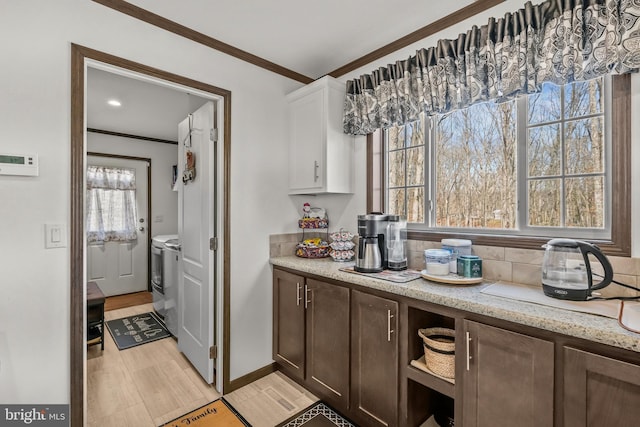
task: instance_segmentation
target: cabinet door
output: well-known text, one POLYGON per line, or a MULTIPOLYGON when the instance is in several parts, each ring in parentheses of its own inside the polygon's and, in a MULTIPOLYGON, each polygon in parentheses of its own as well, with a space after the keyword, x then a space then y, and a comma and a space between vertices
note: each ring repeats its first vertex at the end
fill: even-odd
POLYGON ((319 190, 324 187, 324 157, 326 136, 324 102, 325 94, 322 87, 319 87, 304 96, 290 102, 289 109, 290 179, 290 191, 319 190))
POLYGON ((616 360, 571 348, 564 347, 564 427, 602 426, 633 427, 640 425, 640 366, 616 360))
POLYGON ((349 374, 349 289, 310 279, 307 279, 307 309, 306 313, 307 331, 307 357, 306 361, 307 375, 307 381, 331 404, 336 405, 336 409, 344 411, 348 408, 349 374))
POLYGON ((457 346, 457 353, 464 349, 462 357, 467 357, 463 376, 462 425, 478 427, 510 426, 527 427, 544 427, 553 425, 554 380, 554 343, 490 326, 464 320, 464 327, 466 342, 461 346, 457 346))
POLYGON ((351 367, 351 409, 359 424, 370 426, 396 426, 398 421, 398 356, 397 323, 398 306, 397 302, 353 290, 351 320, 352 324, 351 339, 352 354, 351 367))
POLYGON ((304 288, 304 277, 275 269, 273 275, 273 357, 276 363, 280 365, 283 371, 296 378, 304 379, 305 328, 304 315, 304 302, 303 298, 304 288))

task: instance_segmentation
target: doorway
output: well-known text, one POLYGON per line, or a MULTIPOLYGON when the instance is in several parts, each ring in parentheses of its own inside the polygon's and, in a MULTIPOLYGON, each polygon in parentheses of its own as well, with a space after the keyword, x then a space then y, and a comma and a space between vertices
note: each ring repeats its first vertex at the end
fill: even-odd
POLYGON ((218 343, 217 353, 222 356, 214 360, 220 392, 224 393, 229 387, 229 359, 228 348, 230 327, 229 322, 229 253, 230 231, 229 223, 230 155, 230 112, 231 92, 222 89, 78 45, 72 45, 71 144, 71 213, 70 224, 71 290, 70 373, 70 401, 71 405, 70 416, 71 425, 82 425, 85 417, 84 410, 85 381, 86 375, 84 363, 85 347, 85 306, 84 291, 87 278, 85 266, 85 174, 86 142, 85 103, 86 70, 88 66, 102 67, 128 73, 139 78, 182 89, 197 92, 211 99, 216 99, 220 107, 219 133, 221 142, 219 168, 221 172, 218 183, 220 198, 217 205, 219 231, 217 256, 220 267, 217 278, 219 285, 216 289, 218 295, 216 327, 222 339, 218 343))
POLYGON ((86 267, 87 281, 94 281, 106 297, 145 291, 148 290, 149 254, 148 236, 151 231, 147 225, 150 212, 151 159, 147 159, 97 153, 88 153, 87 163, 97 184, 92 188, 87 190, 87 232, 90 236, 87 245, 87 263, 86 267), (116 189, 106 188, 109 184, 119 186, 128 186, 130 189, 116 189))

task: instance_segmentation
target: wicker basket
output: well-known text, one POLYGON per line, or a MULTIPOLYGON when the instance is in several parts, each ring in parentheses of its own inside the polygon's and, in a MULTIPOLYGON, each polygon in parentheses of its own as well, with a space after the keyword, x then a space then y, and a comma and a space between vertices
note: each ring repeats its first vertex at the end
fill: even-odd
POLYGON ((422 338, 425 356, 425 362, 427 366, 433 373, 446 378, 454 378, 455 374, 455 331, 447 328, 433 327, 435 328, 418 329, 418 335, 422 338))

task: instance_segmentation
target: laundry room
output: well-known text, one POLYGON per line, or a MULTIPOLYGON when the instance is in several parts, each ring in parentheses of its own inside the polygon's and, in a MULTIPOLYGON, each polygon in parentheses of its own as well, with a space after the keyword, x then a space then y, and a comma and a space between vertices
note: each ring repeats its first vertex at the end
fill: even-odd
MULTIPOLYGON (((130 301, 153 303, 153 312, 177 340, 178 334, 178 266, 181 255, 179 232, 179 185, 193 178, 197 172, 194 154, 187 149, 180 151, 178 126, 181 122, 192 127, 191 114, 210 100, 185 92, 182 88, 167 87, 129 75, 119 74, 117 69, 103 69, 97 65, 87 68, 87 263, 87 282, 94 282, 106 298, 124 305, 134 304, 130 301)), ((188 145, 191 133, 187 131, 182 137, 182 143, 188 145)))

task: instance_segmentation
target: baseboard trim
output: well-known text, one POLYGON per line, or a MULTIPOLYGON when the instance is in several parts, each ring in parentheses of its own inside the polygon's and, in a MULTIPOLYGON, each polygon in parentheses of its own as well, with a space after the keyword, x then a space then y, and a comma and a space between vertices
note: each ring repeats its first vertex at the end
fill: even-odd
POLYGON ((261 368, 229 382, 229 390, 225 390, 225 394, 232 392, 261 378, 262 378, 276 371, 276 366, 275 362, 261 368))

